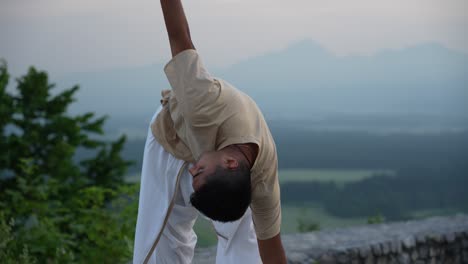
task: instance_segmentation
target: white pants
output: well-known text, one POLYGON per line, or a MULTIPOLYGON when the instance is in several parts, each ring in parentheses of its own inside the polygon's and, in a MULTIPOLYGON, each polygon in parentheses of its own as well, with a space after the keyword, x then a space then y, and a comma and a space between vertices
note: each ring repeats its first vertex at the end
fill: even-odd
MULTIPOLYGON (((192 263, 197 237, 193 230, 193 226, 199 213, 190 203, 190 196, 193 192, 192 183, 193 178, 188 171, 189 165, 182 170, 184 162, 177 159, 163 149, 163 147, 156 141, 149 128, 145 146, 141 179, 140 195, 138 215, 135 237, 133 263, 137 264, 144 263, 145 259, 150 263, 164 264, 169 263, 192 263), (155 240, 160 233, 160 237, 154 249, 155 240), (176 183, 179 175, 179 184, 176 183), (169 209, 173 202, 172 210, 169 209), (154 248, 153 254, 149 254, 154 248)), ((243 263, 250 264, 261 263, 256 237, 252 221, 250 207, 240 220, 230 223, 212 222, 218 236, 216 263, 220 264, 243 263)), ((153 115, 152 122, 153 122, 161 108, 153 115)))

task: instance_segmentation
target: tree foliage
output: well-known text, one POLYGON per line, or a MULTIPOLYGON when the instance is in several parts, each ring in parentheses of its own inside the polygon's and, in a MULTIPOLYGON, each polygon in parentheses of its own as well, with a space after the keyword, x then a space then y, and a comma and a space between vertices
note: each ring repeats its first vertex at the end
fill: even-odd
POLYGON ((127 261, 131 258, 136 211, 136 194, 138 186, 126 184, 123 177, 130 162, 123 159, 120 154, 125 142, 124 136, 113 142, 103 141, 103 127, 106 117, 97 117, 92 113, 73 115, 67 113, 69 105, 74 101, 78 86, 53 94, 54 85, 49 83, 47 73, 31 67, 27 74, 17 79, 16 92, 7 92, 9 76, 5 62, 0 62, 0 236, 0 263, 119 263, 127 261), (82 148, 89 150, 94 156, 83 160, 75 160, 75 151, 82 148))
POLYGON ((385 222, 385 219, 383 215, 379 213, 380 214, 378 214, 374 216, 369 217, 367 221, 368 224, 380 224, 385 222))
POLYGON ((307 212, 305 208, 304 207, 301 211, 300 216, 296 219, 297 223, 297 230, 301 233, 316 231, 320 230, 320 224, 317 222, 313 220, 312 220, 310 216, 307 216, 307 212))

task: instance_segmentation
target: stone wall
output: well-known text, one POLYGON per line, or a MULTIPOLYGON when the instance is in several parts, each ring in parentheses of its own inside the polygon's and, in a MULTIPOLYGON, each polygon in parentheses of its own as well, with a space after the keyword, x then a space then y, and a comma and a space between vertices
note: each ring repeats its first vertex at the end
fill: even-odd
MULTIPOLYGON (((398 222, 385 224, 370 225, 298 234, 284 235, 282 237, 289 263, 318 263, 322 264, 333 263, 375 263, 379 264, 402 263, 414 263, 418 264, 429 263, 433 264, 444 263, 468 263, 468 215, 458 215, 449 217, 435 217, 417 221, 398 222)), ((195 264, 215 263, 215 247, 206 249, 197 249, 194 260, 195 264)))

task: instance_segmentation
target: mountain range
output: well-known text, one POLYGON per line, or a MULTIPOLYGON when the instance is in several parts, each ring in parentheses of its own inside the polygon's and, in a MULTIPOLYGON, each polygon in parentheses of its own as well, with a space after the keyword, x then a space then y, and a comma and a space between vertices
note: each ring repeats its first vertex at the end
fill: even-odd
MULTIPOLYGON (((254 57, 223 69, 208 69, 211 73, 231 83, 254 98, 269 120, 320 120, 334 116, 382 116, 454 118, 460 121, 468 121, 468 54, 453 50, 436 43, 427 43, 399 49, 383 50, 371 55, 360 55, 338 56, 330 52, 311 40, 305 40, 296 43, 282 50, 254 57)), ((97 72, 76 73, 63 76, 57 81, 58 87, 69 87, 74 84, 79 84, 81 88, 73 111, 93 111, 127 120, 138 118, 149 119, 159 104, 160 90, 170 88, 163 71, 163 63, 135 68, 120 69, 97 72)))

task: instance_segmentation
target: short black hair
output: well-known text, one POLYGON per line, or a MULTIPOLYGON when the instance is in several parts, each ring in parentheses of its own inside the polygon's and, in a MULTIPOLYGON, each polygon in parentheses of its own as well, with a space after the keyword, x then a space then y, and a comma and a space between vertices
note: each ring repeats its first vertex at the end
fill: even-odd
POLYGON ((223 222, 231 222, 240 219, 244 214, 251 202, 251 182, 250 169, 244 162, 239 162, 239 166, 235 170, 218 166, 213 174, 207 176, 206 181, 199 189, 192 194, 190 198, 191 204, 203 214, 213 220, 223 222))

